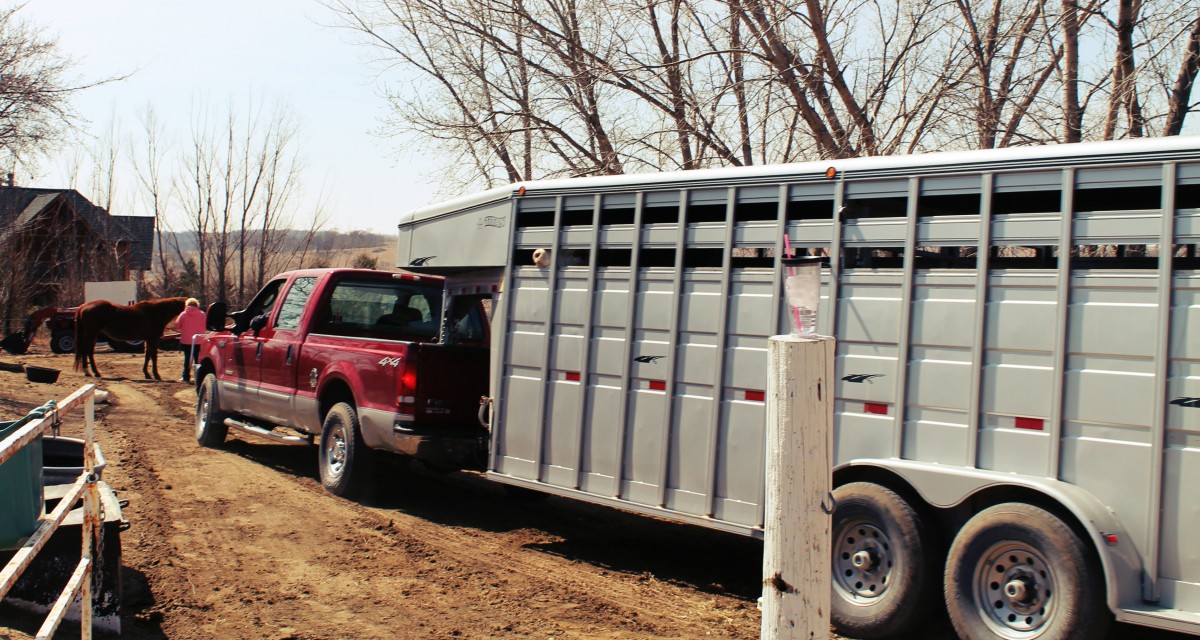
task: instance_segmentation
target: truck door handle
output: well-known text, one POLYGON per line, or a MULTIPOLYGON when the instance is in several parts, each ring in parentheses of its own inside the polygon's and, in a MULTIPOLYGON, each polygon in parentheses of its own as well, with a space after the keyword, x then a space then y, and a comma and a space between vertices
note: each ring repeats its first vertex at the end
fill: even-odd
POLYGON ((256 348, 256 360, 257 360, 261 361, 262 343, 261 341, 257 343, 256 348))
POLYGON ((293 353, 294 345, 289 344, 287 348, 285 363, 289 365, 293 363, 293 353))

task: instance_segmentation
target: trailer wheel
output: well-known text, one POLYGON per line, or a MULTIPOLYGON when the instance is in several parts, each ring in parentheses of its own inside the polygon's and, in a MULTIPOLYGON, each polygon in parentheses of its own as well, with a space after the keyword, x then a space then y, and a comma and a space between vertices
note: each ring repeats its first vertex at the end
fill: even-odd
POLYGON ((72 353, 75 348, 75 338, 73 333, 69 332, 59 332, 53 334, 50 341, 50 345, 51 351, 57 354, 63 354, 72 353))
POLYGON ((322 485, 331 493, 337 496, 350 499, 361 496, 368 485, 372 470, 372 452, 362 440, 359 422, 355 409, 349 403, 341 402, 333 406, 326 416, 322 429, 319 452, 319 472, 322 485))
POLYGON ((217 380, 214 373, 207 373, 199 386, 197 392, 196 427, 196 441, 202 446, 210 448, 216 448, 222 446, 227 436, 228 427, 224 422, 225 414, 219 409, 217 380))
POLYGON ((905 637, 920 622, 929 620, 936 593, 937 574, 929 535, 918 513, 900 496, 883 486, 868 482, 854 482, 842 486, 834 490, 835 505, 832 528, 833 595, 831 606, 831 621, 839 634, 862 639, 905 637))
POLYGON ((950 618, 959 636, 965 640, 994 639, 1016 640, 1036 637, 1040 640, 1082 640, 1104 637, 1112 618, 1104 603, 1105 590, 1100 572, 1083 541, 1062 520, 1045 510, 1028 504, 1006 503, 988 508, 976 515, 960 530, 950 549, 944 576, 945 597, 950 618))

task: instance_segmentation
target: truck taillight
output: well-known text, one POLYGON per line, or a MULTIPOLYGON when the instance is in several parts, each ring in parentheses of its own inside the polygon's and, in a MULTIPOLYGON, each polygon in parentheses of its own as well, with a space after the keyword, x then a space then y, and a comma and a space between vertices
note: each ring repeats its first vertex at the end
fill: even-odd
POLYGON ((405 362, 403 370, 400 373, 397 394, 397 413, 413 416, 415 413, 417 374, 414 362, 405 362))

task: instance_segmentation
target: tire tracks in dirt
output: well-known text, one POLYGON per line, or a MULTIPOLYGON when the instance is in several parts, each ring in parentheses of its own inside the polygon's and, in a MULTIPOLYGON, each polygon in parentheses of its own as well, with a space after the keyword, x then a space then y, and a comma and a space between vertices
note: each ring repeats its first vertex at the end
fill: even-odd
MULTIPOLYGON (((338 549, 319 550, 310 558, 328 569, 373 573, 371 580, 395 587, 406 598, 449 608, 463 617, 465 637, 514 637, 536 632, 563 633, 568 637, 639 638, 757 637, 757 614, 752 603, 725 596, 705 594, 656 579, 653 575, 627 575, 529 548, 531 544, 554 538, 554 534, 527 530, 499 533, 432 522, 393 507, 379 507, 348 502, 329 496, 313 478, 279 473, 267 466, 249 470, 255 477, 270 472, 272 484, 282 483, 307 495, 315 505, 337 504, 335 510, 354 514, 350 527, 334 536, 334 545, 344 545, 353 550, 349 559, 338 549), (371 555, 389 554, 385 561, 371 555)), ((192 421, 190 388, 122 382, 109 385, 121 403, 158 407, 162 439, 187 440, 195 450, 173 463, 190 467, 193 474, 205 471, 201 458, 232 455, 202 449, 181 432, 192 421)), ((175 506, 181 518, 200 531, 181 534, 173 517, 147 525, 159 542, 154 552, 168 558, 152 569, 158 572, 152 581, 188 585, 188 566, 203 553, 189 547, 221 533, 207 530, 184 506, 175 506), (184 555, 177 567, 170 555, 184 555)), ((212 599, 192 585, 160 590, 146 618, 152 623, 167 606, 186 611, 190 621, 219 630, 212 599)), ((138 456, 135 486, 151 499, 178 503, 180 495, 162 496, 183 470, 161 473, 145 455, 138 456)), ((230 503, 258 498, 234 484, 226 497, 206 496, 202 508, 214 519, 230 520, 230 503)), ((435 637, 448 629, 435 616, 417 616, 417 631, 435 637)), ((263 532, 239 531, 252 545, 286 543, 277 536, 263 541, 263 532)), ((369 609, 380 594, 341 604, 369 609)), ((253 454, 260 444, 230 446, 253 454)), ((260 463, 234 454, 241 467, 260 463)), ((231 573, 239 573, 236 553, 229 567, 231 573)), ((207 553, 220 552, 214 545, 207 553)))

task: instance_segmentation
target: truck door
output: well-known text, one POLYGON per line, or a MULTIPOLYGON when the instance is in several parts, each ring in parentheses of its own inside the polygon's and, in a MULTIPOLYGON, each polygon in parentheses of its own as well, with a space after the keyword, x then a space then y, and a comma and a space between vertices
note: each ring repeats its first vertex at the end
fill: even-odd
POLYGON ((297 277, 289 288, 270 323, 260 332, 261 350, 259 381, 259 406, 262 416, 273 423, 293 427, 293 400, 297 391, 297 366, 302 341, 301 322, 308 302, 316 286, 317 280, 315 276, 297 277))
POLYGON ((256 331, 249 328, 258 323, 253 318, 269 315, 286 280, 278 279, 267 284, 244 310, 233 313, 236 334, 232 339, 232 357, 226 364, 221 391, 223 409, 257 417, 262 414, 259 398, 260 375, 263 339, 261 329, 256 331))

